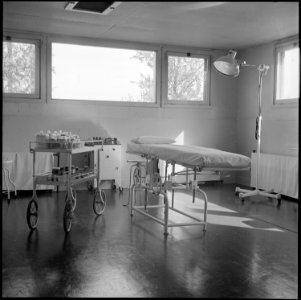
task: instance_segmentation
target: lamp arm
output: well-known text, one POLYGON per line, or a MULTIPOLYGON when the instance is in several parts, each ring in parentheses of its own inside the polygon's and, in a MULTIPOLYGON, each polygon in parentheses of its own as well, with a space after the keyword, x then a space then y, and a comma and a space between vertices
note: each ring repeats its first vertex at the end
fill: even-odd
POLYGON ((247 64, 246 61, 242 61, 241 63, 240 61, 240 66, 245 67, 259 67, 256 65, 247 64))
POLYGON ((266 75, 270 67, 269 66, 269 65, 262 64, 258 65, 254 65, 248 64, 244 61, 239 61, 239 65, 242 67, 257 67, 257 70, 261 72, 264 72, 265 74, 266 75))

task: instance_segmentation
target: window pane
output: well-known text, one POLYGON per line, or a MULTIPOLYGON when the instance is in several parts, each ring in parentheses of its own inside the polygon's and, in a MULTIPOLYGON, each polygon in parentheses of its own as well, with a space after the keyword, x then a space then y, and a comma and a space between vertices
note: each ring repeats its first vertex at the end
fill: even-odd
POLYGON ((36 90, 35 74, 36 70, 36 65, 35 61, 36 45, 34 44, 18 42, 13 42, 3 41, 3 92, 6 93, 30 94, 34 94, 36 90))
POLYGON ((299 48, 294 47, 296 48, 292 48, 279 51, 277 55, 277 85, 276 100, 280 100, 299 99, 299 48))
POLYGON ((155 103, 155 69, 156 53, 153 51, 143 51, 113 48, 90 46, 52 43, 52 98, 57 99, 118 101, 135 102, 142 102, 155 103))
POLYGON ((204 101, 205 95, 205 58, 185 57, 174 56, 168 55, 168 100, 200 101, 204 101))

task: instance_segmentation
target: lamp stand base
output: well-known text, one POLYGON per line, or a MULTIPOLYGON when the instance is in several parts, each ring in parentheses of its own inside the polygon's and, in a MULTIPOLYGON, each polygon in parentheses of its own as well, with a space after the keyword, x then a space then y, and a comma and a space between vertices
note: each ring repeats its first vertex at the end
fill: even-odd
POLYGON ((260 196, 265 196, 265 197, 277 199, 278 201, 281 199, 281 195, 280 194, 276 194, 270 193, 266 191, 262 191, 256 188, 257 189, 249 191, 251 190, 242 189, 236 186, 235 193, 238 193, 239 197, 239 198, 243 200, 246 197, 255 196, 259 195, 260 196))

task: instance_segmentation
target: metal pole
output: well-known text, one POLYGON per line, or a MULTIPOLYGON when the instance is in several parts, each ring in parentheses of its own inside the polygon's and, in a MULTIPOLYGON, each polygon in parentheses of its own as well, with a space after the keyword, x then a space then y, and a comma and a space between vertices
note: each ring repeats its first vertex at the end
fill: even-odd
POLYGON ((35 172, 36 158, 36 152, 37 151, 33 150, 33 196, 36 197, 36 176, 35 172))
MULTIPOLYGON (((193 184, 193 204, 195 201, 195 187, 193 184)), ((194 168, 194 182, 196 182, 196 172, 197 172, 196 168, 194 168)))
POLYGON ((169 162, 167 161, 166 160, 165 167, 165 182, 164 180, 165 184, 165 187, 164 185, 165 189, 164 189, 166 193, 167 189, 166 186, 167 178, 168 166, 169 162))
MULTIPOLYGON (((174 175, 175 177, 175 163, 173 163, 172 166, 171 180, 171 182, 174 175)), ((174 207, 174 190, 172 187, 172 207, 174 207)), ((173 183, 172 184, 173 186, 173 183)))
POLYGON ((164 211, 164 235, 168 235, 168 212, 169 204, 168 200, 167 193, 163 193, 164 197, 165 208, 164 211))
POLYGON ((263 73, 268 71, 269 67, 269 66, 260 64, 258 67, 259 75, 258 94, 258 109, 257 126, 256 130, 257 148, 257 155, 256 178, 256 190, 258 190, 259 188, 258 180, 259 182, 260 155, 261 138, 262 124, 261 106, 262 104, 261 98, 262 90, 262 81, 263 73))
POLYGON ((71 151, 72 150, 68 151, 68 175, 67 188, 67 192, 68 198, 67 196, 67 201, 70 201, 71 204, 71 176, 72 169, 71 171, 72 165, 72 155, 71 151))

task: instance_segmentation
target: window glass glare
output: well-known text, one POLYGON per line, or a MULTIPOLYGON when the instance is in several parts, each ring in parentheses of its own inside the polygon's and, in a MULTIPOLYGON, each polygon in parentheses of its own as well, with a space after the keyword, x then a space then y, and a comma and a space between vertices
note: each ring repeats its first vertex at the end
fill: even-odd
POLYGON ((36 76, 36 45, 31 43, 15 42, 3 41, 3 93, 22 94, 34 94, 36 91, 36 84, 35 80, 36 76))
POLYGON ((193 57, 176 56, 168 55, 168 100, 195 101, 205 101, 205 58, 193 57))
POLYGON ((117 101, 155 103, 155 89, 156 55, 155 51, 145 51, 125 49, 91 46, 56 43, 52 43, 52 98, 56 99, 117 101))
POLYGON ((277 54, 277 83, 276 96, 276 100, 280 100, 299 99, 299 75, 300 77, 299 70, 300 66, 299 65, 299 50, 298 46, 293 48, 285 49, 281 49, 277 54))

